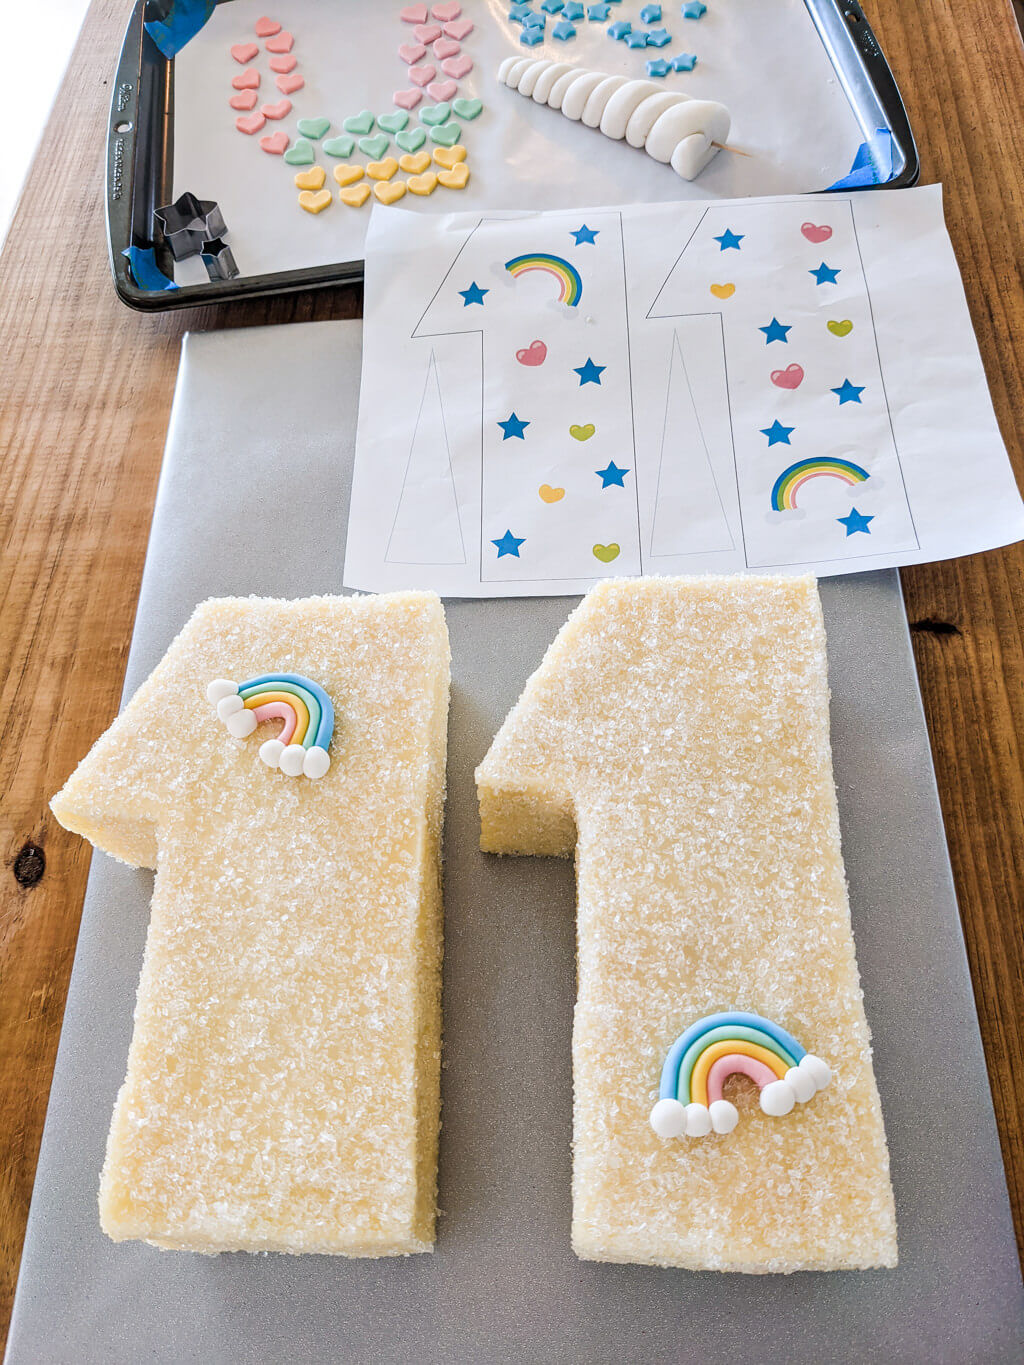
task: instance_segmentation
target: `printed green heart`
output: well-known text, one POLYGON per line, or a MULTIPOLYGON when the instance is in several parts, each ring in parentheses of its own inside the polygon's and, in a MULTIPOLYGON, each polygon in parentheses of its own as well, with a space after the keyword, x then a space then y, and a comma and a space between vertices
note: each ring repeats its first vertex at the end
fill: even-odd
POLYGON ((827 326, 829 331, 834 335, 839 337, 843 337, 847 335, 852 331, 853 325, 852 321, 847 319, 840 321, 828 321, 827 326))
POLYGON ((398 132, 395 137, 396 144, 405 152, 414 153, 426 142, 426 134, 422 128, 416 127, 404 131, 398 132))
POLYGON ((347 132, 359 135, 369 134, 375 123, 374 115, 369 110, 363 110, 359 115, 346 117, 343 122, 343 126, 347 132))
POLYGON ((431 107, 424 108, 420 114, 420 121, 429 126, 442 125, 448 118, 451 111, 450 105, 446 102, 441 102, 431 107))
POLYGON ((303 118, 298 120, 297 124, 298 132, 305 137, 318 140, 324 136, 331 126, 330 119, 323 117, 303 118))
POLYGON ((582 442, 591 438, 595 434, 596 428, 593 423, 584 425, 571 425, 569 429, 570 435, 575 439, 582 442))
POLYGON ((373 159, 380 159, 389 144, 389 139, 386 134, 379 134, 373 136, 360 138, 359 143, 360 150, 373 159))
POLYGON ((455 99, 452 105, 453 111, 458 117, 468 120, 474 120, 482 111, 483 105, 481 100, 474 98, 460 98, 455 99))
POLYGON ((310 142, 303 140, 298 140, 295 145, 284 152, 284 161, 292 165, 308 165, 313 163, 315 159, 314 150, 310 142))
POLYGON ((600 561, 604 563, 610 563, 616 559, 620 552, 620 546, 616 543, 612 543, 607 545, 596 544, 592 547, 592 551, 595 557, 600 561))
POLYGON ((336 137, 325 140, 322 145, 323 152, 330 156, 343 159, 351 155, 355 145, 355 140, 350 134, 342 134, 336 137))
POLYGON ((461 127, 453 121, 449 121, 441 126, 432 128, 430 135, 432 141, 445 147, 453 147, 458 141, 461 134, 461 127))
POLYGON ((380 128, 390 133, 396 133, 404 129, 408 125, 409 117, 407 112, 400 110, 377 116, 377 123, 380 128))

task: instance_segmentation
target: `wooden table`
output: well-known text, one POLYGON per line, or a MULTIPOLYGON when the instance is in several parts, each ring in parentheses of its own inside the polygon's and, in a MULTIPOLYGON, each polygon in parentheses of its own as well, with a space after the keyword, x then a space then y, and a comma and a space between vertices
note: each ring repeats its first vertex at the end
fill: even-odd
MULTIPOLYGON (((94 0, 0 261, 0 440, 3 552, 0 574, 0 1160, 0 1330, 6 1331, 89 862, 89 846, 58 828, 45 803, 117 711, 182 335, 185 330, 358 315, 362 296, 353 288, 146 318, 116 301, 107 270, 103 218, 102 165, 111 76, 128 9, 126 0, 94 0)), ((903 578, 1020 1245, 1024 1247, 1024 879, 1024 547, 906 571, 903 578)), ((953 7, 944 0, 874 0, 871 17, 903 91, 922 154, 924 181, 945 183, 947 215, 995 404, 1019 480, 1024 481, 1024 283, 1024 59, 1009 0, 953 7)))

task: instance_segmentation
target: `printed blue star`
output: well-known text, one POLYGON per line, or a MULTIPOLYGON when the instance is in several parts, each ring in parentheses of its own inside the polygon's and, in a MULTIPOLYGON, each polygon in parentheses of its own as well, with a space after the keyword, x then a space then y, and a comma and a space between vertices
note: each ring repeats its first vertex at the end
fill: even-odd
POLYGON ((720 244, 720 252, 729 249, 740 249, 740 243, 744 238, 745 234, 736 234, 727 228, 722 234, 713 238, 720 244))
POLYGON ((570 231, 570 235, 573 236, 576 245, 585 244, 596 244, 595 240, 600 230, 591 229, 584 224, 580 229, 570 231))
POLYGON ((661 78, 666 76, 671 68, 670 63, 661 57, 646 61, 645 68, 648 76, 661 78))
POLYGON ((776 341, 788 343, 788 332, 793 326, 781 324, 774 316, 768 325, 759 327, 766 337, 766 345, 776 341))
POLYGON ((464 300, 464 307, 474 304, 483 304, 484 296, 490 292, 489 289, 481 288, 475 281, 465 290, 457 291, 464 300))
POLYGON ((634 49, 646 48, 648 44, 649 40, 648 34, 642 31, 634 31, 627 35, 625 39, 625 44, 627 48, 634 49))
POLYGON ((850 514, 846 517, 837 518, 837 521, 845 526, 847 537, 858 532, 870 534, 869 523, 874 519, 874 515, 865 515, 858 512, 856 508, 852 508, 850 514))
POLYGON ((839 268, 831 269, 823 261, 819 267, 809 271, 815 278, 817 284, 820 285, 826 283, 834 284, 839 273, 841 273, 839 268))
POLYGON ((585 6, 577 0, 566 0, 562 13, 565 20, 571 21, 575 21, 583 19, 585 14, 585 6))
POLYGON ((631 32, 631 23, 628 21, 616 21, 610 25, 606 31, 609 37, 615 40, 621 40, 626 38, 631 32))
POLYGON ((671 35, 666 29, 662 28, 649 29, 646 35, 646 41, 647 45, 657 48, 665 47, 671 40, 671 35))
POLYGON ((590 357, 582 367, 574 367, 574 371, 579 377, 580 386, 590 383, 601 385, 601 375, 607 366, 595 364, 590 357))
POLYGON ((619 468, 612 461, 605 468, 594 472, 602 479, 602 489, 614 486, 624 487, 624 477, 630 472, 629 468, 619 468))
POLYGON ((699 20, 706 12, 707 6, 699 0, 687 0, 681 7, 681 12, 684 18, 695 20, 699 20))
POLYGON ((575 27, 572 23, 565 20, 561 20, 553 26, 552 33, 553 37, 562 41, 567 41, 574 37, 577 31, 575 27))
POLYGON ((524 439, 524 430, 531 423, 518 418, 513 411, 509 418, 497 423, 503 432, 503 441, 514 437, 524 439))
POLYGON ((783 444, 790 445, 790 436, 796 428, 784 426, 776 418, 770 427, 765 429, 759 429, 768 439, 768 446, 770 447, 776 444, 783 444))
POLYGON ((598 22, 603 22, 607 20, 610 12, 610 5, 606 3, 591 4, 587 8, 587 17, 589 21, 598 22))
POLYGON ((861 394, 866 386, 854 386, 849 379, 845 379, 842 385, 831 390, 838 397, 840 405, 850 402, 861 403, 861 394))
POLYGON ((525 542, 525 538, 516 538, 509 528, 504 535, 497 539, 492 539, 491 543, 496 546, 498 560, 505 555, 520 558, 519 548, 525 542))
POLYGON ((543 29, 532 26, 524 26, 519 40, 521 45, 535 46, 543 42, 544 36, 543 29))
POLYGON ((679 72, 689 72, 693 70, 697 62, 697 58, 695 54, 689 53, 680 53, 671 59, 669 64, 672 70, 679 72))

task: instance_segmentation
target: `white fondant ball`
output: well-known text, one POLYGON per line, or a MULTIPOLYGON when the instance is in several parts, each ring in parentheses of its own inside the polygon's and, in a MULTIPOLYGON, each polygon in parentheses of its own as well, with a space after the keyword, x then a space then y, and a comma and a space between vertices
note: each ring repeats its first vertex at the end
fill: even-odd
POLYGON ((228 732, 234 737, 241 739, 247 738, 257 727, 257 722, 252 710, 243 708, 234 712, 228 716, 225 722, 228 732))
POLYGON ((306 751, 303 766, 303 771, 306 777, 316 780, 322 778, 327 772, 330 766, 330 755, 324 748, 315 745, 306 751))
POLYGON ((244 707, 244 702, 236 693, 222 697, 216 704, 217 715, 225 724, 231 715, 241 711, 244 707))
POLYGON ((660 1138, 677 1138, 684 1135, 686 1128, 686 1108, 675 1098, 662 1098, 657 1101, 651 1110, 650 1119, 651 1127, 660 1138))
POLYGON ((802 1069, 798 1066, 788 1069, 784 1078, 791 1087, 798 1102, 805 1103, 811 1099, 816 1092, 817 1088, 815 1082, 808 1069, 802 1069))
POLYGON ((709 1112, 712 1128, 717 1134, 727 1134, 732 1132, 737 1126, 739 1119, 739 1112, 732 1103, 724 1099, 711 1102, 709 1112))
POLYGON ((306 752, 302 745, 296 744, 291 744, 283 748, 279 761, 279 766, 282 772, 289 776, 296 777, 302 774, 304 761, 306 752))
POLYGON ((703 1137, 708 1135, 712 1130, 711 1116, 707 1107, 698 1103, 692 1103, 686 1106, 686 1136, 691 1137, 703 1137))
POLYGON ((830 1084, 832 1079, 832 1072, 829 1066, 820 1058, 808 1053, 801 1059, 799 1067, 810 1075, 815 1084, 817 1090, 822 1090, 830 1084))
POLYGON ((260 747, 259 755, 263 762, 270 768, 278 768, 285 746, 279 739, 274 738, 266 740, 260 747))
POLYGON ((207 698, 215 707, 223 698, 238 694, 238 685, 234 682, 223 678, 213 680, 207 687, 207 698))
POLYGON ((792 1087, 786 1080, 776 1080, 765 1086, 760 1093, 760 1104, 764 1113, 773 1117, 781 1117, 791 1112, 796 1102, 796 1097, 792 1087))

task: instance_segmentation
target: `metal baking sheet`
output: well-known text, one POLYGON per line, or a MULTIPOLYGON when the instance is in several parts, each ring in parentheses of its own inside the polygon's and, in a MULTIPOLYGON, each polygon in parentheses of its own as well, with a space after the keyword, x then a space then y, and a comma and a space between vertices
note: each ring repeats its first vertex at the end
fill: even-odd
MULTIPOLYGON (((107 1241, 97 1225, 96 1188, 112 1104, 124 1070, 153 881, 98 854, 93 862, 40 1159, 9 1346, 8 1365, 279 1362, 731 1362, 1012 1362, 1024 1354, 1024 1302, 992 1108, 898 579, 882 571, 822 583, 830 656, 834 753, 854 925, 892 1159, 902 1258, 898 1270, 754 1277, 578 1262, 570 1250, 571 1023, 575 987, 573 866, 553 860, 499 860, 479 854, 473 768, 573 603, 565 598, 448 603, 453 663, 445 865, 444 1069, 438 1242, 434 1255, 381 1261, 234 1254, 208 1258, 107 1241)), ((189 336, 186 341, 126 681, 127 696, 153 667, 198 599, 217 594, 301 594, 339 590, 359 377, 360 324, 330 323, 189 336), (302 392, 302 422, 280 395, 302 392), (298 478, 310 496, 288 497, 298 478)))

